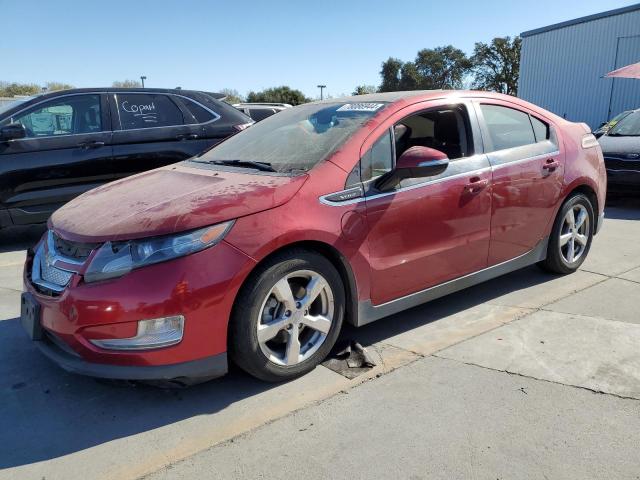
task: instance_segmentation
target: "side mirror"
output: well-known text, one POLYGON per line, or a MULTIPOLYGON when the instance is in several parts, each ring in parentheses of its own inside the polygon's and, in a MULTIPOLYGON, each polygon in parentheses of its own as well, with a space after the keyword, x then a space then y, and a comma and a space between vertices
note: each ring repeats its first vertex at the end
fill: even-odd
POLYGON ((444 172, 448 166, 449 160, 446 154, 438 150, 427 147, 419 146, 415 146, 408 149, 398 158, 395 169, 380 178, 376 186, 380 190, 388 190, 395 187, 401 180, 409 178, 418 178, 434 176, 444 172))
POLYGON ((11 140, 20 139, 26 137, 26 130, 23 125, 18 123, 13 123, 0 128, 0 140, 8 141, 11 140))

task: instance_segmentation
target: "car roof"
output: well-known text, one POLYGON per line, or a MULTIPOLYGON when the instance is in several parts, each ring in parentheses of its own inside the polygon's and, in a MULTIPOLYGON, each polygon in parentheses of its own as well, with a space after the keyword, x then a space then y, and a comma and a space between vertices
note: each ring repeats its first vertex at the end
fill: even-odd
POLYGON ((210 92, 195 90, 175 89, 153 88, 146 88, 138 87, 134 88, 116 87, 99 87, 95 88, 77 88, 52 92, 46 92, 40 95, 39 98, 44 98, 51 97, 62 94, 87 93, 104 93, 108 92, 115 93, 167 93, 182 95, 187 95, 197 93, 203 93, 218 99, 225 98, 226 95, 219 93, 210 92))
POLYGON ((511 96, 493 92, 468 90, 449 90, 439 89, 437 90, 425 90, 403 91, 384 92, 359 95, 355 95, 328 99, 312 102, 313 103, 336 103, 359 102, 382 102, 393 103, 403 100, 410 99, 417 102, 430 99, 452 97, 489 97, 491 98, 515 100, 522 102, 522 100, 511 96))

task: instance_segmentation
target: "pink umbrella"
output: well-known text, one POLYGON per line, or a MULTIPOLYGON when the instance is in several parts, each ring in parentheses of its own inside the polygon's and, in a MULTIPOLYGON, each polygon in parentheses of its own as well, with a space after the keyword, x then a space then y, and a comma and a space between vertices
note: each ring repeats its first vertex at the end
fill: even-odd
POLYGON ((618 69, 610 72, 605 75, 605 77, 632 78, 640 79, 640 63, 636 63, 618 69))

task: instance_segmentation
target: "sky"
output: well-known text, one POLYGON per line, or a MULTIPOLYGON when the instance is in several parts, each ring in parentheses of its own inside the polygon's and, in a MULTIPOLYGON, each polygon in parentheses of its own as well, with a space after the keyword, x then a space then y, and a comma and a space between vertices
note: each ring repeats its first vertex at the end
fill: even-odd
POLYGON ((66 0, 25 2, 0 0, 0 80, 43 84, 49 81, 61 81, 80 87, 110 86, 114 80, 146 78, 145 85, 151 87, 197 89, 211 91, 232 87, 244 95, 249 91, 284 85, 299 89, 312 98, 319 96, 318 84, 328 85, 324 93, 335 96, 351 93, 358 84, 380 84, 380 64, 391 55, 405 61, 414 60, 417 50, 451 44, 470 54, 476 41, 487 42, 497 36, 514 36, 528 30, 571 19, 633 4, 633 1, 603 0, 501 0, 480 2, 476 0, 431 1, 427 0, 327 0, 318 2, 285 0, 204 1, 182 0, 178 2, 137 0, 81 1, 66 0))

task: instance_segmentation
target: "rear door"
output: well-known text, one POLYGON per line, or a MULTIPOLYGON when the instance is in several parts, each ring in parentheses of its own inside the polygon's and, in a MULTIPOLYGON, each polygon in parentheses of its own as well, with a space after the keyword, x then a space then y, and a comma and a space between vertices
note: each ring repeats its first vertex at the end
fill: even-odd
POLYGON ((106 94, 98 93, 62 95, 49 99, 18 112, 11 117, 3 120, 1 124, 20 123, 25 126, 27 137, 0 144, 0 198, 3 207, 8 209, 14 224, 23 224, 44 222, 54 210, 77 195, 112 179, 111 159, 112 154, 109 112, 106 94))
MULTIPOLYGON (((198 117, 202 113, 188 110, 185 103, 191 100, 168 94, 147 92, 119 92, 110 94, 110 98, 113 126, 113 165, 115 178, 120 178, 180 161, 198 154, 219 140, 211 141, 198 117)), ((213 121, 220 117, 204 110, 210 117, 207 122, 213 121)))
POLYGON ((515 258, 535 248, 543 238, 554 213, 561 192, 564 172, 564 149, 551 122, 536 113, 528 111, 509 102, 488 99, 474 102, 480 121, 484 145, 491 165, 493 186, 492 195, 491 242, 489 252, 489 266, 515 258))

